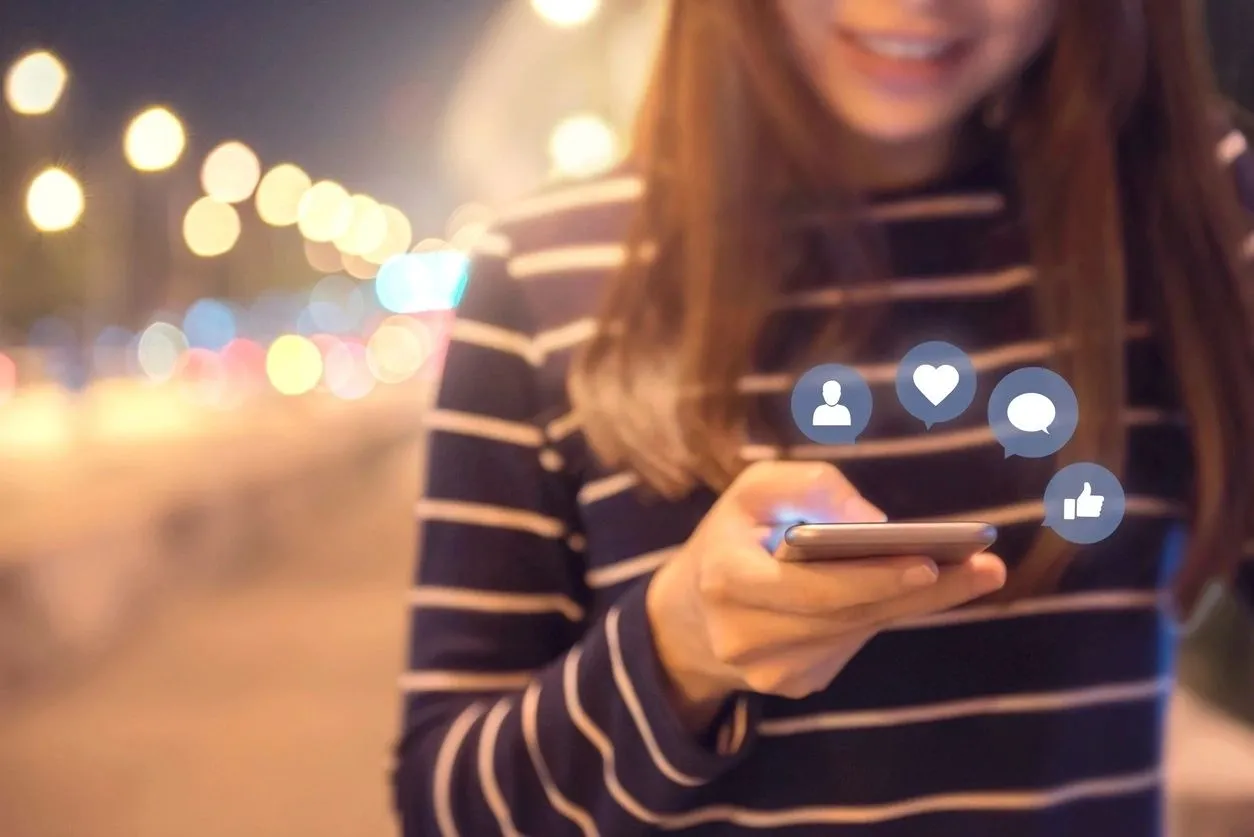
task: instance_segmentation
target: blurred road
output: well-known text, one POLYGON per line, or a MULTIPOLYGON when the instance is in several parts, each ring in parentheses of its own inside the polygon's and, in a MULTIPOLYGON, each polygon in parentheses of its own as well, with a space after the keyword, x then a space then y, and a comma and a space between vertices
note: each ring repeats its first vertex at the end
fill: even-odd
POLYGON ((275 508, 274 514, 292 516, 279 539, 259 546, 261 564, 226 587, 179 595, 137 638, 86 673, 82 682, 0 710, 0 834, 4 837, 347 837, 381 837, 394 833, 386 797, 388 753, 399 717, 394 682, 402 660, 403 597, 410 571, 412 532, 411 511, 419 473, 416 449, 390 455, 368 475, 352 474, 320 508, 275 508))

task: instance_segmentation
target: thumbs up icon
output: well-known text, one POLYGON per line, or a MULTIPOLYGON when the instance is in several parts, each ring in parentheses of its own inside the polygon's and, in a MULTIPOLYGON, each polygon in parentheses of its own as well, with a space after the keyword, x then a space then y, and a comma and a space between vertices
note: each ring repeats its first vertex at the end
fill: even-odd
POLYGON ((1100 517, 1105 497, 1093 493, 1091 483, 1086 481, 1079 496, 1073 499, 1069 498, 1063 500, 1063 520, 1072 521, 1078 519, 1095 519, 1100 517))

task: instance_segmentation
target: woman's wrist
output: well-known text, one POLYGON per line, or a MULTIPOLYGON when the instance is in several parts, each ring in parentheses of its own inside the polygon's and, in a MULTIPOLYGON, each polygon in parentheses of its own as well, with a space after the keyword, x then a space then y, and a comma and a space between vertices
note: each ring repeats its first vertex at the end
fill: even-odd
POLYGON ((670 587, 681 581, 663 569, 654 576, 646 593, 646 611, 652 632, 655 652, 674 709, 686 729, 696 737, 703 737, 736 688, 735 683, 728 677, 710 670, 712 655, 705 646, 705 631, 699 620, 670 605, 676 601, 685 601, 684 597, 672 598, 670 587))

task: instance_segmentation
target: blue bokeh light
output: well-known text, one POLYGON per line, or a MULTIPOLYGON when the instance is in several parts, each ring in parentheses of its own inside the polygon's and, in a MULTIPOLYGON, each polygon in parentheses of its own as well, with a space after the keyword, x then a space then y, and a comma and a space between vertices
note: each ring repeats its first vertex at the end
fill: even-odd
POLYGON ((235 338, 237 333, 237 326, 235 314, 227 304, 213 299, 202 299, 193 304, 188 310, 183 320, 183 331, 187 339, 189 347, 214 351, 219 351, 235 338))
POLYGON ((460 302, 467 276, 468 260, 464 253, 448 250, 402 254, 391 259, 380 268, 375 284, 377 299, 386 310, 398 314, 409 314, 453 309, 460 302))

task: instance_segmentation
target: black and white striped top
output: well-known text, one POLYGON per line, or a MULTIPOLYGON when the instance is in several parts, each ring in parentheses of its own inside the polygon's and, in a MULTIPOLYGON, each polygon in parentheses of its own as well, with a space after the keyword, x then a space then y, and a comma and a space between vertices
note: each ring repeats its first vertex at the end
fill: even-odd
MULTIPOLYGON (((1174 630, 1163 604, 1166 581, 1183 551, 1181 508, 1190 467, 1187 431, 1149 324, 1135 318, 1129 330, 1127 518, 1110 540, 1082 550, 1054 593, 1003 607, 972 606, 895 627, 872 640, 826 690, 802 701, 742 696, 727 714, 712 750, 685 735, 665 700, 643 606, 646 579, 689 534, 715 498, 708 490, 671 504, 644 498, 632 474, 607 471, 591 457, 565 399, 564 381, 571 350, 594 331, 593 313, 606 274, 623 262, 622 237, 641 183, 623 174, 542 194, 507 213, 478 256, 456 321, 437 408, 429 417, 428 485, 416 511, 422 523, 420 559, 409 601, 412 611, 405 721, 395 784, 406 835, 627 835, 677 831, 695 834, 958 835, 1152 835, 1160 833, 1162 710, 1172 685, 1174 630)), ((1048 364, 1056 346, 1033 332, 1030 304, 1034 277, 998 174, 990 168, 874 206, 888 234, 894 279, 871 288, 800 287, 778 314, 787 329, 804 329, 838 306, 886 306, 891 328, 859 355, 831 360, 855 364, 870 383, 876 404, 871 425, 855 446, 831 448, 756 437, 744 452, 749 460, 784 456, 834 461, 891 518, 984 520, 1001 528, 997 551, 1013 566, 1040 527, 1050 460, 1004 459, 979 408, 998 379, 1019 366, 1048 364), (981 379, 975 402, 964 417, 928 432, 902 412, 893 388, 896 362, 910 347, 928 340, 949 340, 967 350, 981 379)), ((768 369, 746 377, 741 388, 770 414, 787 416, 791 377, 768 369)), ((1233 132, 1218 147, 1222 163, 1248 165, 1245 140, 1233 132)), ((1254 562, 1241 577, 1254 602, 1254 562)))

